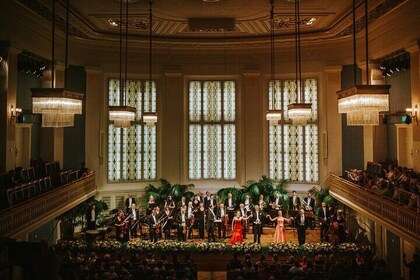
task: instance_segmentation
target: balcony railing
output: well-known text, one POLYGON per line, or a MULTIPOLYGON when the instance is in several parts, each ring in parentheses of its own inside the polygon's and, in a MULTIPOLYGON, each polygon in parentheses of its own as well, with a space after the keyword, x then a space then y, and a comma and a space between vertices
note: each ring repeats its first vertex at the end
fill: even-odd
POLYGON ((16 237, 18 235, 40 226, 44 223, 62 214, 82 202, 96 194, 95 173, 93 173, 87 176, 50 191, 33 199, 0 213, 0 236, 5 237, 16 237))
POLYGON ((338 199, 343 198, 358 207, 368 212, 377 219, 378 222, 383 221, 408 235, 417 239, 420 239, 420 215, 411 209, 400 205, 393 201, 391 201, 376 194, 370 192, 362 188, 356 184, 346 180, 334 174, 330 174, 330 190, 333 195, 336 194, 338 199))

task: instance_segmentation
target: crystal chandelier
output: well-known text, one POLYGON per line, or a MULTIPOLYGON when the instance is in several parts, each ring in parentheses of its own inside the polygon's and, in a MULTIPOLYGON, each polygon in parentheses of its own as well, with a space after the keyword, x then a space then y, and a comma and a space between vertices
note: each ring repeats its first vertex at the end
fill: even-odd
POLYGON ((296 84, 297 102, 292 104, 288 105, 288 117, 292 120, 292 124, 296 126, 306 125, 312 116, 312 103, 304 103, 303 98, 302 72, 301 53, 300 25, 300 1, 295 1, 295 32, 296 36, 295 39, 296 61, 296 84))
POLYGON ((347 126, 366 126, 379 125, 379 112, 389 110, 389 93, 390 85, 370 85, 368 55, 368 2, 365 0, 365 20, 366 72, 366 79, 367 85, 356 85, 356 29, 355 0, 353 0, 353 71, 354 85, 348 89, 342 90, 337 92, 338 98, 338 109, 339 113, 347 114, 347 126))
POLYGON ((109 112, 109 120, 113 122, 114 127, 123 128, 127 128, 131 126, 131 122, 135 121, 136 108, 129 106, 125 106, 125 98, 127 95, 127 81, 128 49, 128 7, 129 3, 126 1, 126 13, 125 36, 125 70, 124 81, 122 78, 122 24, 122 9, 123 1, 120 1, 120 12, 119 33, 120 37, 119 44, 119 55, 120 53, 119 62, 119 85, 120 101, 122 105, 118 106, 109 106, 108 110, 109 112))
POLYGON ((152 2, 153 1, 149 0, 149 83, 150 83, 148 88, 149 100, 149 105, 148 112, 143 112, 142 118, 147 127, 153 127, 157 122, 158 117, 156 112, 152 112, 152 92, 153 88, 152 73, 152 22, 153 18, 152 13, 152 2))
POLYGON ((276 90, 275 83, 276 85, 275 76, 275 68, 274 53, 275 55, 274 48, 274 0, 270 0, 271 7, 270 14, 270 18, 271 34, 270 38, 271 60, 271 80, 269 84, 269 88, 271 99, 271 105, 268 112, 266 114, 266 119, 269 123, 269 125, 277 125, 281 120, 281 110, 276 110, 276 95, 275 88, 276 90))
MULTIPOLYGON (((52 1, 52 49, 51 82, 51 88, 31 88, 33 108, 32 110, 34 114, 42 114, 42 127, 54 127, 54 128, 74 126, 74 114, 82 114, 83 102, 83 94, 68 90, 64 88, 55 88, 55 56, 54 58, 55 50, 55 1, 52 1)), ((65 67, 65 79, 64 84, 67 88, 68 49, 68 36, 69 14, 69 6, 67 0, 66 13, 66 36, 65 67)))

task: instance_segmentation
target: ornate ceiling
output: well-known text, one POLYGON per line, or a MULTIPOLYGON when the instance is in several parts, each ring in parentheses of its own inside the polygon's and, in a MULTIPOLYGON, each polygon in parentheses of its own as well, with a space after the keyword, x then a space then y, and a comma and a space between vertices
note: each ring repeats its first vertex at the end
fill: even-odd
MULTIPOLYGON (((154 43, 163 43, 178 46, 194 43, 205 44, 239 44, 243 45, 245 40, 255 44, 267 42, 270 31, 269 15, 270 5, 269 0, 221 0, 217 2, 208 2, 201 0, 153 0, 153 25, 154 43)), ((300 23, 303 40, 320 40, 335 39, 350 35, 352 30, 351 26, 352 20, 351 16, 352 0, 301 0, 301 18, 300 23)), ((78 0, 70 2, 71 17, 70 32, 72 36, 88 40, 110 42, 118 40, 119 24, 126 25, 127 20, 119 21, 119 0, 78 0)), ((147 42, 149 25, 148 12, 148 0, 130 0, 128 26, 130 40, 137 40, 140 46, 147 42)), ((292 41, 295 23, 294 16, 294 2, 289 0, 275 0, 275 30, 276 40, 292 41)), ((402 3, 407 0, 369 0, 369 21, 373 22, 402 3)), ((51 0, 15 0, 31 11, 46 19, 51 21, 51 0)), ((65 0, 58 0, 56 20, 59 29, 65 30, 65 0)), ((357 27, 359 31, 364 28, 363 0, 357 0, 357 27)))

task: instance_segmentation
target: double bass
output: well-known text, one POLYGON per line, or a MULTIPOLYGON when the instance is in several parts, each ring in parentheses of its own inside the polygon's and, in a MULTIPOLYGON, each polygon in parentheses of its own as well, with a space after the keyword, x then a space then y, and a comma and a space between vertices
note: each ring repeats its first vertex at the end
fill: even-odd
POLYGON ((332 221, 328 230, 327 235, 329 242, 333 244, 331 245, 337 246, 339 243, 340 242, 338 233, 339 227, 338 222, 336 221, 332 221))

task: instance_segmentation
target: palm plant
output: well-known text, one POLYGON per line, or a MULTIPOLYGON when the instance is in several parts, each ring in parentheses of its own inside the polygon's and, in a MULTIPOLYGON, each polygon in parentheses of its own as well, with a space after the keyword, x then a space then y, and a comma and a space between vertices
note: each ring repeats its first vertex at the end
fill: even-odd
POLYGON ((227 187, 229 188, 224 188, 220 189, 217 193, 217 197, 218 197, 220 202, 223 203, 227 198, 229 193, 233 194, 232 195, 232 198, 236 201, 241 201, 242 192, 243 191, 239 189, 234 187, 227 187))
POLYGON ((170 182, 164 179, 159 179, 160 185, 159 187, 156 187, 151 184, 147 185, 145 189, 146 190, 146 194, 144 198, 146 205, 151 195, 155 198, 155 201, 158 206, 163 206, 169 195, 171 195, 175 201, 180 201, 182 196, 185 196, 188 200, 194 196, 194 193, 189 190, 195 187, 193 184, 186 185, 176 184, 171 186, 170 182))

